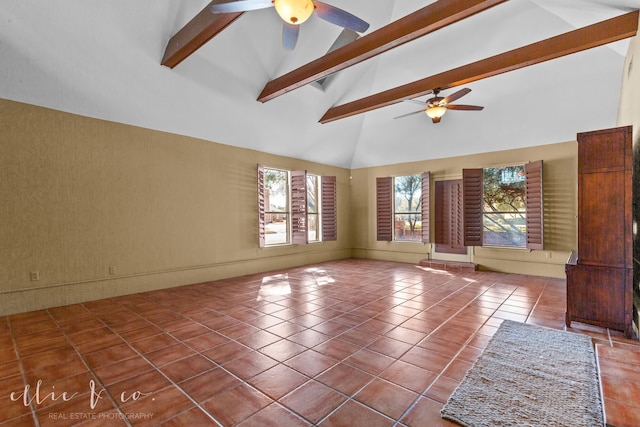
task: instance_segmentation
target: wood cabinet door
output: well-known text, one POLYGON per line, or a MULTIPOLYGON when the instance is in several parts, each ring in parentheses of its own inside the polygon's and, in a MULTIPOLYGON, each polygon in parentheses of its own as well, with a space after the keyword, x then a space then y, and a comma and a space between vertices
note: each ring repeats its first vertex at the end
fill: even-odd
POLYGON ((624 171, 613 171, 609 172, 589 173, 580 173, 578 182, 579 194, 578 238, 579 258, 579 263, 597 266, 625 267, 625 206, 624 171))
POLYGON ((603 130, 578 134, 578 264, 615 267, 619 268, 632 266, 631 229, 632 225, 631 212, 631 160, 632 156, 630 127, 603 130))
POLYGON ((630 287, 626 286, 631 279, 631 269, 600 267, 581 265, 567 266, 567 315, 569 321, 577 321, 628 332, 632 320, 628 318, 630 299, 629 291, 630 287))

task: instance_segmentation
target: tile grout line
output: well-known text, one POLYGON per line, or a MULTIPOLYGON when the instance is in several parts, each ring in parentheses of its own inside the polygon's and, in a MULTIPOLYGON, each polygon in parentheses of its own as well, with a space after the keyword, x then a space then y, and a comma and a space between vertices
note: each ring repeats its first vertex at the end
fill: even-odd
MULTIPOLYGON (((198 401, 193 398, 177 383, 162 371, 159 366, 158 366, 150 360, 141 352, 133 346, 131 342, 123 337, 119 332, 113 330, 111 326, 105 324, 109 330, 120 338, 137 354, 154 368, 154 370, 164 377, 172 386, 176 388, 202 411, 213 421, 220 426, 223 427, 223 424, 218 421, 214 416, 204 409, 198 401)), ((181 343, 202 356, 206 358, 216 365, 217 367, 222 368, 219 364, 203 355, 198 351, 178 340, 181 343)), ((177 339, 170 332, 153 322, 149 322, 158 327, 174 339, 177 339)), ((127 307, 117 302, 117 303, 133 313, 137 315, 137 314, 127 307)), ((164 421, 166 421, 187 411, 187 410, 183 411, 164 421)), ((140 317, 146 320, 147 319, 141 316, 140 317)))
MULTIPOLYGON (((46 312, 55 324, 60 332, 71 346, 80 358, 82 362, 96 381, 100 384, 101 388, 106 394, 113 405, 120 415, 120 418, 130 427, 132 427, 132 425, 114 398, 108 390, 101 378, 97 375, 75 343, 72 341, 67 333, 55 317, 54 317, 47 308, 46 312)), ((108 327, 104 322, 94 315, 101 323, 108 327)))
MULTIPOLYGON (((16 337, 14 333, 14 329, 11 320, 9 316, 7 316, 6 320, 9 328, 9 332, 12 339, 13 344, 20 370, 20 374, 25 385, 25 389, 21 391, 26 394, 27 392, 26 388, 28 384, 28 380, 24 366, 23 362, 23 358, 21 357, 16 337)), ((31 391, 29 388, 29 405, 30 411, 35 423, 36 427, 40 427, 40 424, 35 407, 33 403, 33 398, 31 395, 31 391)), ((25 395, 23 398, 27 397, 25 395)))
MULTIPOLYGON (((377 274, 378 270, 368 273, 367 278, 376 279, 376 286, 368 292, 367 289, 357 284, 360 283, 353 275, 346 274, 339 277, 340 284, 349 287, 352 284, 357 285, 357 289, 353 289, 342 295, 339 289, 333 289, 331 292, 324 291, 312 292, 306 288, 303 293, 298 294, 295 291, 287 305, 284 299, 281 299, 272 304, 277 304, 281 308, 278 310, 284 318, 277 315, 270 309, 263 311, 254 305, 253 307, 251 297, 255 290, 253 285, 247 292, 241 290, 246 288, 240 288, 241 293, 232 301, 226 301, 226 296, 233 297, 230 286, 224 288, 225 293, 217 297, 214 289, 210 292, 204 290, 206 297, 212 297, 211 303, 203 305, 202 310, 197 309, 187 310, 187 303, 198 301, 195 291, 201 290, 202 288, 193 288, 194 293, 182 294, 170 292, 159 295, 160 298, 152 300, 157 303, 158 309, 154 309, 152 305, 146 305, 142 299, 126 300, 125 299, 113 300, 116 303, 141 319, 159 328, 158 333, 163 333, 176 340, 176 344, 185 346, 185 353, 187 348, 196 353, 182 357, 182 352, 176 355, 179 359, 167 359, 163 355, 162 360, 154 358, 149 351, 142 353, 145 349, 138 350, 132 346, 136 341, 124 340, 122 335, 109 325, 118 326, 113 321, 105 326, 131 348, 134 353, 156 370, 173 385, 177 387, 188 399, 190 397, 177 382, 165 375, 160 364, 163 361, 167 362, 162 364, 163 369, 169 364, 197 355, 209 361, 214 365, 210 369, 219 369, 231 376, 242 384, 265 395, 261 391, 249 384, 249 376, 244 376, 248 379, 244 380, 217 362, 212 357, 218 358, 215 353, 210 353, 212 358, 193 348, 191 344, 195 344, 195 340, 192 343, 185 342, 190 340, 189 335, 192 331, 185 330, 182 334, 177 332, 179 328, 190 326, 187 319, 192 323, 203 326, 206 330, 224 336, 229 342, 239 343, 250 352, 242 352, 235 355, 234 358, 255 354, 264 355, 271 359, 270 355, 263 353, 259 350, 272 343, 260 347, 258 346, 265 337, 256 337, 252 345, 244 345, 241 340, 247 342, 243 337, 250 335, 252 332, 240 335, 234 333, 235 338, 227 337, 223 332, 219 332, 222 328, 214 329, 195 319, 206 321, 206 317, 198 316, 207 310, 221 314, 234 320, 238 325, 246 325, 257 328, 254 332, 270 332, 264 326, 252 321, 255 320, 253 317, 250 320, 244 310, 253 310, 260 315, 257 317, 272 316, 280 321, 279 323, 291 323, 302 327, 302 330, 295 333, 301 333, 306 331, 315 331, 315 327, 324 323, 327 323, 342 315, 350 313, 363 318, 364 319, 357 324, 350 321, 354 320, 353 318, 345 318, 344 321, 348 323, 338 323, 349 328, 334 336, 334 333, 327 334, 323 332, 318 332, 328 336, 329 339, 312 345, 313 336, 307 337, 312 341, 302 337, 296 341, 291 337, 296 334, 289 334, 289 336, 276 335, 279 341, 292 342, 304 347, 301 353, 297 353, 285 360, 276 360, 277 364, 275 366, 286 366, 306 377, 304 382, 305 385, 308 381, 319 381, 317 377, 333 368, 338 363, 344 363, 359 371, 370 373, 354 359, 353 364, 347 364, 346 360, 357 352, 367 350, 382 356, 391 358, 391 364, 398 361, 410 350, 420 348, 429 352, 429 347, 448 353, 450 352, 448 345, 442 348, 435 341, 434 344, 437 347, 429 346, 429 347, 420 347, 419 344, 439 331, 446 329, 443 324, 464 312, 474 301, 478 301, 481 296, 492 289, 496 289, 496 286, 501 285, 495 277, 490 283, 491 286, 483 290, 486 285, 479 277, 471 283, 461 283, 464 287, 454 290, 455 286, 460 286, 454 282, 451 281, 456 280, 455 276, 443 283, 422 283, 416 277, 421 275, 412 275, 406 271, 399 271, 395 274, 387 274, 381 279, 377 274), (321 372, 316 373, 314 369, 304 369, 304 364, 299 365, 305 361, 313 360, 313 357, 311 359, 300 359, 300 361, 295 363, 295 367, 287 365, 287 361, 307 351, 316 351, 318 353, 330 357, 320 350, 315 349, 321 344, 331 341, 343 342, 357 346, 357 350, 349 353, 334 362, 321 372), (451 307, 455 308, 461 301, 464 305, 452 314, 434 329, 427 328, 430 325, 417 322, 409 326, 408 335, 395 334, 409 341, 385 335, 391 330, 402 327, 403 324, 417 316, 438 305, 439 302, 454 295, 458 296, 451 300, 451 307), (420 297, 439 290, 448 291, 447 295, 440 298, 438 303, 421 306, 419 305, 420 297), (391 351, 392 341, 381 342, 375 349, 371 348, 374 342, 386 337, 388 340, 397 340, 400 343, 408 344, 406 347, 409 347, 396 357, 397 351, 391 351), (328 310, 321 316, 322 322, 312 325, 311 317, 300 323, 295 322, 296 317, 311 315, 320 310, 328 310), (369 343, 366 336, 353 335, 352 338, 358 342, 347 341, 347 337, 341 338, 341 335, 353 330, 360 330, 364 333, 371 334, 371 337, 376 339, 369 343), (386 324, 392 329, 387 330, 383 324, 371 323, 370 327, 361 328, 367 322, 385 313, 390 313, 394 315, 388 315, 383 320, 377 320, 386 324), (182 317, 171 323, 162 318, 162 314, 166 311, 166 314, 174 313, 182 317), (397 307, 405 307, 407 310, 396 313, 389 311, 397 307), (216 307, 234 308, 234 312, 216 310, 216 307), (422 336, 416 343, 411 331, 414 331, 422 336), (340 307, 336 315, 331 314, 330 307, 340 307), (330 304, 325 306, 321 304, 324 300, 330 304), (157 322, 150 320, 154 314, 157 322), (303 308, 306 303, 311 303, 306 309, 303 308), (150 358, 157 361, 159 364, 152 363, 150 358), (313 372, 313 376, 304 373, 305 372, 313 372), (397 295, 400 299, 394 300, 394 295, 397 295), (389 302, 396 302, 394 305, 388 305, 389 302), (473 294, 468 291, 473 289, 475 292, 473 294), (151 317, 144 317, 145 314, 138 314, 138 313, 146 313, 146 315, 151 317), (137 306, 141 311, 135 311, 137 306), (179 298, 175 302, 172 298, 179 298), (466 301, 467 298, 472 298, 470 301, 466 301), (309 309, 315 307, 311 312, 309 309), (396 278, 396 283, 392 280, 396 278), (428 288, 429 286, 434 286, 433 288, 428 288), (311 301, 316 301, 316 303, 311 303, 311 301)), ((444 377, 443 372, 448 369, 470 342, 481 335, 477 332, 492 319, 498 319, 494 317, 497 310, 508 302, 508 298, 516 294, 518 288, 527 284, 522 282, 504 283, 510 287, 515 286, 506 297, 507 292, 499 292, 496 296, 503 299, 497 308, 489 308, 491 314, 483 320, 488 310, 480 309, 479 306, 468 312, 471 317, 461 317, 460 320, 450 327, 466 329, 465 322, 474 325, 471 335, 465 339, 453 356, 447 356, 448 362, 435 377, 435 379, 428 384, 409 407, 393 422, 393 425, 402 426, 402 421, 421 398, 425 397, 424 393, 439 379, 444 377), (480 320, 476 327, 476 321, 480 320), (483 317, 475 318, 476 315, 483 317)), ((412 392, 414 391, 392 380, 386 380, 381 377, 385 372, 388 372, 391 365, 385 367, 349 396, 328 385, 328 387, 346 398, 342 403, 327 413, 324 412, 319 422, 324 422, 352 400, 353 403, 387 419, 392 419, 388 416, 368 404, 361 402, 354 397, 378 378, 412 392)), ((306 419, 277 399, 269 398, 269 403, 242 419, 241 421, 248 419, 272 404, 282 405, 292 415, 300 419, 306 419)), ((179 412, 167 414, 168 418, 160 420, 164 422, 172 420, 188 412, 190 409, 179 412)), ((531 318, 533 310, 540 304, 542 291, 540 292, 532 309, 530 309, 525 322, 531 318)), ((209 413, 195 399, 190 399, 198 408, 207 414, 209 413)), ((295 393, 300 386, 291 390, 287 387, 285 396, 295 393)), ((94 307, 96 312, 90 311, 94 316, 101 311, 99 306, 94 307)), ((109 314, 103 310, 101 318, 106 318, 109 314)), ((199 371, 189 378, 194 378, 207 370, 202 372, 199 371)), ((421 320, 425 322, 430 322, 430 317, 424 317, 421 320)), ((298 279, 304 280, 302 276, 291 279, 297 282, 298 279)), ((476 353, 471 351, 468 360, 476 353)), ((262 369, 258 374, 272 368, 262 369)), ((482 336, 485 336, 484 333, 492 331, 488 330, 483 332, 482 336)), ((76 348, 77 353, 82 346, 76 348)), ((461 337, 456 336, 455 342, 461 337)), ((187 380, 180 380, 180 384, 187 380)), ((332 270, 334 277, 337 274, 332 270)), ((405 344, 402 345, 401 349, 405 348, 405 344)), ((239 372, 234 366, 234 371, 239 372)), ((197 338, 196 334, 191 338, 197 338)), ((483 340, 477 344, 481 345, 483 340)), ((491 307, 493 304, 486 304, 491 307)), ((88 357, 87 360, 94 360, 88 357)), ((431 300, 426 298, 426 302, 431 300)), ((70 341, 67 335, 67 341, 70 341)), ((213 344, 216 340, 211 341, 213 344)))
MULTIPOLYGON (((443 372, 452 364, 454 359, 460 354, 465 346, 474 338, 477 333, 477 329, 471 336, 467 338, 458 351, 451 357, 449 361, 436 376, 434 380, 425 388, 398 419, 396 423, 400 422, 399 420, 403 419, 417 404, 422 397, 430 398, 424 394, 443 376, 443 372)), ((478 295, 471 301, 466 304, 455 313, 450 316, 428 335, 425 339, 429 337, 434 332, 442 328, 444 324, 461 312, 488 290, 495 286, 495 281, 489 288, 478 295)), ((483 324, 478 330, 494 315, 492 314, 483 324)), ((470 283, 461 288, 462 289, 472 284, 470 283)), ((493 309, 495 314, 496 309, 493 309)))

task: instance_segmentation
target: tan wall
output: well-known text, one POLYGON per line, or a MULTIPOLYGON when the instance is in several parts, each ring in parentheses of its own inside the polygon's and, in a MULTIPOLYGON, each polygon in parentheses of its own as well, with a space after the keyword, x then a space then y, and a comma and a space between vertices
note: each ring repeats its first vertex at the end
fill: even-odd
POLYGON ((634 144, 640 143, 640 34, 631 39, 626 57, 622 75, 622 83, 617 125, 620 126, 633 125, 633 138, 634 144))
POLYGON ((154 289, 206 281, 351 256, 352 243, 349 210, 350 194, 349 171, 342 169, 110 122, 88 118, 0 99, 0 315, 154 289), (256 172, 256 163, 287 169, 306 169, 313 174, 337 176, 338 214, 338 242, 258 250, 256 172), (39 271, 39 281, 30 280, 31 271, 39 271))
MULTIPOLYGON (((565 277, 564 266, 570 251, 577 246, 576 221, 577 195, 577 143, 573 141, 524 149, 512 150, 458 157, 352 170, 352 208, 355 231, 355 243, 354 254, 360 257, 415 262, 427 258, 476 262, 482 269, 556 277, 565 277), (544 211, 544 228, 545 250, 470 248, 467 255, 455 255, 435 253, 431 245, 403 242, 376 242, 376 196, 375 177, 416 174, 426 171, 430 171, 432 181, 461 178, 462 168, 500 166, 543 159, 544 211)), ((432 232, 434 219, 432 214, 431 223, 432 232)), ((431 199, 433 207, 433 193, 431 199)))
POLYGON ((420 243, 391 243, 375 241, 375 177, 409 174, 430 170, 434 179, 460 178, 462 168, 500 165, 543 159, 545 179, 545 251, 477 249, 467 257, 440 256, 436 258, 472 260, 491 270, 561 277, 569 251, 576 246, 576 142, 569 142, 527 149, 353 170, 343 169, 65 113, 0 99, 0 243, 0 315, 161 288, 189 284, 353 256, 410 262, 426 258, 432 249, 420 243), (303 246, 257 249, 256 163, 287 169, 307 169, 310 173, 337 176, 339 241, 303 246), (39 271, 39 281, 30 280, 31 271, 39 271))

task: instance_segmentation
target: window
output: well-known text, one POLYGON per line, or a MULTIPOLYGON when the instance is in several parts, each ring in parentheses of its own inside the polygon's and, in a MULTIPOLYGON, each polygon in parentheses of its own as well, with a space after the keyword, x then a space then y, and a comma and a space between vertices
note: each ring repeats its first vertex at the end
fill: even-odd
POLYGON ((321 237, 320 230, 319 216, 320 212, 319 207, 320 207, 319 200, 320 194, 318 193, 320 176, 315 175, 307 175, 307 242, 315 242, 320 241, 321 237))
POLYGON ((394 178, 394 240, 399 241, 421 241, 421 195, 422 183, 420 175, 410 175, 408 176, 399 176, 394 178))
POLYGON ((543 249, 543 213, 542 160, 521 165, 515 165, 497 168, 473 169, 463 169, 464 246, 518 247, 537 249, 543 249))
POLYGON ((309 174, 305 171, 290 171, 265 167, 258 164, 258 217, 259 247, 292 244, 306 244, 310 242, 337 240, 336 216, 336 177, 323 177, 309 174))
POLYGON ((289 173, 283 170, 269 169, 265 168, 264 171, 265 225, 265 245, 271 245, 286 244, 290 242, 289 211, 289 173))
POLYGON ((426 172, 420 175, 414 175, 394 177, 380 177, 376 179, 377 241, 421 241, 425 243, 429 242, 429 196, 430 174, 426 172))
POLYGON ((524 164, 504 167, 488 168, 483 169, 483 246, 526 247, 526 216, 525 193, 525 175, 524 164))

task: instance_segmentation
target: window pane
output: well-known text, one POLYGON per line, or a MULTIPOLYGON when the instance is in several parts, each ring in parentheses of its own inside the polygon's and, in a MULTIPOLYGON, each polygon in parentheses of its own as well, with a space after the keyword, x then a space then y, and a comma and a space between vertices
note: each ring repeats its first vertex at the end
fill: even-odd
POLYGON ((319 241, 320 239, 320 235, 318 231, 318 225, 319 227, 318 218, 318 214, 308 214, 307 216, 308 224, 307 222, 308 238, 308 242, 319 241))
POLYGON ((265 241, 266 245, 286 244, 289 242, 288 235, 288 216, 285 214, 266 214, 265 237, 265 241))
POLYGON ((395 240, 408 241, 421 241, 422 226, 421 221, 421 214, 396 214, 394 217, 394 226, 395 240))
POLYGON ((396 177, 394 181, 395 193, 395 212, 398 213, 403 212, 414 213, 420 211, 421 193, 421 175, 412 175, 410 176, 404 176, 396 177))
POLYGON ((289 179, 289 175, 287 171, 278 170, 265 168, 265 204, 266 208, 265 213, 265 245, 285 244, 289 243, 289 219, 288 215, 289 203, 289 190, 288 185, 289 179))
POLYGON ((483 175, 483 246, 526 247, 526 241, 525 173, 523 164, 498 168, 485 168, 483 175))
POLYGON ((288 173, 284 171, 269 169, 265 169, 265 187, 266 209, 267 212, 288 212, 288 173))
POLYGON ((318 181, 319 177, 314 175, 307 175, 307 213, 318 213, 318 181))
POLYGON ((501 246, 522 247, 526 247, 526 220, 524 215, 520 214, 496 213, 485 213, 483 220, 484 231, 483 238, 483 246, 501 246))
POLYGON ((422 182, 421 175, 412 175, 408 176, 394 177, 394 240, 399 241, 421 241, 422 238, 421 233, 421 196, 422 182))
POLYGON ((307 175, 307 242, 316 242, 321 240, 319 229, 319 215, 320 195, 318 191, 320 177, 315 175, 307 175))

